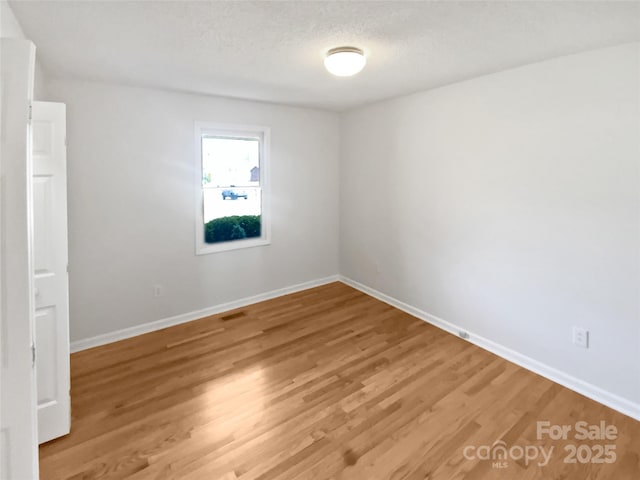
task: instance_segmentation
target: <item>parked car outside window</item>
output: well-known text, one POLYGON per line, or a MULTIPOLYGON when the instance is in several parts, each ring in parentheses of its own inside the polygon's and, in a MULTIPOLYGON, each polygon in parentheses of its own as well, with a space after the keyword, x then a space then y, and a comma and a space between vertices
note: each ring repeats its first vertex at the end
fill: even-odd
POLYGON ((235 200, 239 198, 243 198, 246 200, 248 196, 246 192, 244 191, 227 189, 222 191, 222 199, 224 200, 228 199, 235 200))

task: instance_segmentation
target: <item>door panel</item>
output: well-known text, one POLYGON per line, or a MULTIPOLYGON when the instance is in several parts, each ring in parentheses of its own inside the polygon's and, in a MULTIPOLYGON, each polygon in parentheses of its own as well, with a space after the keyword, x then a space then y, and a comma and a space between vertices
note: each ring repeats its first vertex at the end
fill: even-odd
POLYGON ((54 244, 50 240, 54 234, 52 222, 53 210, 53 176, 48 175, 46 176, 34 176, 33 186, 34 206, 34 272, 39 275, 52 274, 55 270, 55 265, 54 244))
POLYGON ((56 343, 48 340, 56 337, 57 326, 56 307, 45 307, 37 310, 36 315, 36 330, 38 334, 36 340, 37 362, 36 360, 38 393, 38 408, 42 409, 55 403, 59 397, 57 381, 56 376, 49 374, 51 370, 58 371, 57 352, 56 343))
POLYGON ((66 120, 65 105, 47 102, 33 102, 33 140, 34 272, 37 390, 39 443, 42 443, 70 432, 69 326, 68 309, 66 167, 66 120))
POLYGON ((0 45, 0 169, 0 389, 0 479, 38 479, 37 425, 36 414, 36 384, 32 358, 32 345, 34 333, 33 276, 31 244, 32 240, 32 196, 30 179, 32 175, 32 131, 29 120, 29 106, 32 100, 35 57, 35 46, 27 40, 0 38, 0 45))

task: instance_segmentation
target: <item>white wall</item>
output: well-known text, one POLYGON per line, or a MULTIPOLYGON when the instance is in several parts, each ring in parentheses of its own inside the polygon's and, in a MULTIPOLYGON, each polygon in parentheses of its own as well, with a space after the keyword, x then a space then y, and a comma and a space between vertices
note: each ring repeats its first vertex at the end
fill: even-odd
POLYGON ((6 0, 0 0, 0 38, 19 38, 23 39, 26 38, 22 28, 6 0))
MULTIPOLYGON (((25 39, 26 37, 22 28, 6 0, 0 0, 0 38, 16 38, 25 39)), ((46 75, 40 62, 36 58, 34 88, 34 100, 46 100, 46 75)))
POLYGON ((47 85, 51 100, 67 103, 70 284, 70 328, 73 341, 189 312, 338 273, 338 186, 339 120, 337 114, 251 102, 83 82, 53 80, 47 85), (271 127, 272 245, 195 257, 194 121, 258 124, 271 127), (161 284, 165 295, 154 299, 152 285, 161 284))
POLYGON ((341 133, 341 273, 372 288, 632 402, 640 403, 640 151, 639 44, 632 44, 560 58, 365 107, 344 115, 341 133), (571 326, 580 324, 591 332, 591 347, 585 350, 571 345, 571 326))

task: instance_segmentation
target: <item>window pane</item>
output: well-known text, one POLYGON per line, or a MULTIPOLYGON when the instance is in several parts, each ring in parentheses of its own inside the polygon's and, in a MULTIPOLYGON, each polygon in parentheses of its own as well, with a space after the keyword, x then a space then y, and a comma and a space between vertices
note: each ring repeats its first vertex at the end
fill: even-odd
POLYGON ((202 137, 202 144, 203 186, 223 187, 238 186, 259 186, 259 140, 255 138, 235 138, 213 137, 202 137))
POLYGON ((213 219, 218 218, 235 215, 261 215, 261 188, 257 187, 228 188, 220 187, 221 188, 214 187, 212 188, 204 188, 204 222, 206 223, 213 219))
POLYGON ((202 182, 204 203, 205 243, 214 243, 261 237, 261 214, 262 190, 260 186, 259 138, 237 138, 206 136, 202 138, 202 160, 203 178, 202 182))

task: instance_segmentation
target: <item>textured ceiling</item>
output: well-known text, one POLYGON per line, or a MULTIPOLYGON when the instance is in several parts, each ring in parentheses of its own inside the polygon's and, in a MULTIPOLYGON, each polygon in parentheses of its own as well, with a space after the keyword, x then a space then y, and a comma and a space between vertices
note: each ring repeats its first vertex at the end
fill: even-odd
POLYGON ((143 2, 99 1, 9 1, 27 36, 36 44, 38 57, 48 74, 59 77, 88 79, 340 110, 566 54, 640 40, 640 2, 563 2, 557 1, 427 2, 385 1, 381 2, 233 1, 149 1, 143 2), (350 78, 336 78, 325 72, 322 61, 327 49, 342 45, 363 47, 368 56, 368 65, 360 75, 350 78))

